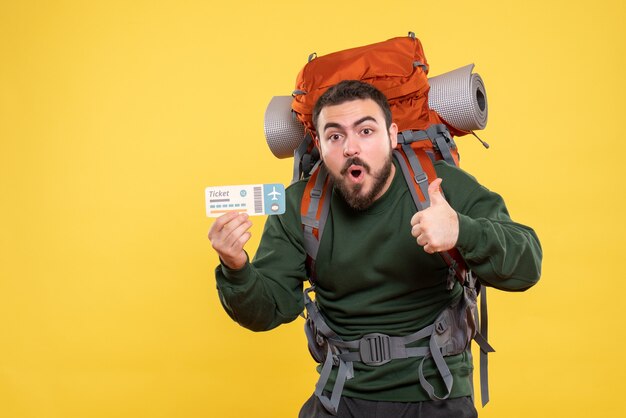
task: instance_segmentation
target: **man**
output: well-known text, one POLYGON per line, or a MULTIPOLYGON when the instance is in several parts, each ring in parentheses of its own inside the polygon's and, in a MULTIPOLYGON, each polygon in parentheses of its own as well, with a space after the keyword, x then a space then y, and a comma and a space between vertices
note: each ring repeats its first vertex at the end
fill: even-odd
MULTIPOLYGON (((355 81, 344 81, 329 89, 318 101, 312 114, 317 133, 316 143, 334 184, 329 213, 316 260, 316 301, 329 327, 345 341, 359 340, 366 334, 381 333, 392 336, 406 336, 431 325, 442 311, 462 298, 463 288, 458 282, 450 290, 447 282, 448 267, 437 252, 457 248, 483 284, 506 290, 523 290, 535 284, 540 275, 541 247, 533 230, 512 221, 500 196, 487 190, 465 172, 444 162, 434 164, 438 177, 429 187, 430 208, 417 213, 407 185, 391 153, 397 142, 397 126, 391 121, 391 112, 385 96, 371 85, 355 81)), ((254 262, 250 262, 244 249, 252 223, 246 215, 231 213, 218 218, 209 231, 209 238, 221 261, 216 270, 217 287, 225 310, 235 321, 252 330, 267 330, 295 319, 303 311, 303 283, 307 279, 300 212, 300 203, 306 182, 302 180, 287 189, 287 212, 281 216, 269 216, 254 262)), ((336 415, 342 417, 466 417, 478 416, 472 401, 472 363, 469 351, 444 357, 454 384, 448 389, 437 373, 437 367, 432 358, 414 357, 395 359, 379 366, 354 362, 354 374, 345 382, 336 415), (448 399, 433 401, 420 380, 420 374, 431 384, 437 397, 448 399)), ((322 396, 312 396, 301 409, 300 417, 331 417, 321 399, 333 390, 337 374, 332 373, 322 396)), ((428 340, 416 344, 427 347, 428 340)))

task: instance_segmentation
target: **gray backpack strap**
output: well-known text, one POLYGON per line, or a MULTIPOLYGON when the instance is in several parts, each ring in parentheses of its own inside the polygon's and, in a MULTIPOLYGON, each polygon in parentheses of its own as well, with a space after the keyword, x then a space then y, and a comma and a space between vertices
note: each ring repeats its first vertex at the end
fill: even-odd
POLYGON ((332 187, 332 182, 327 180, 329 176, 328 172, 324 164, 317 164, 317 170, 314 178, 309 179, 309 182, 314 181, 314 185, 310 190, 310 202, 305 215, 300 218, 303 225, 304 239, 303 243, 308 257, 306 262, 309 275, 314 282, 315 278, 315 263, 325 225, 329 212, 332 187), (319 217, 319 220, 317 216, 320 205, 322 205, 319 217), (316 238, 314 231, 318 231, 316 238), (325 195, 325 186, 327 192, 325 195))
POLYGON ((456 146, 446 126, 441 124, 430 126, 427 130, 428 135, 436 146, 441 154, 444 160, 450 164, 456 166, 457 164, 452 155, 450 150, 451 146, 456 146))
POLYGON ((419 210, 423 210, 429 206, 430 204, 428 196, 428 179, 415 153, 411 147, 403 144, 402 148, 410 163, 415 174, 413 179, 411 178, 410 171, 406 162, 398 150, 393 150, 393 156, 399 164, 406 181, 409 186, 409 190, 416 205, 419 210), (426 199, 424 203, 421 202, 414 187, 410 186, 415 182, 419 187, 426 199))
POLYGON ((311 134, 307 133, 301 143, 294 151, 294 155, 293 172, 291 185, 301 179, 303 175, 305 176, 311 173, 316 163, 319 158, 319 154, 316 148, 313 144, 313 140, 311 134))
POLYGON ((332 350, 329 344, 326 359, 322 368, 318 382, 315 389, 315 394, 323 405, 331 414, 336 415, 337 413, 344 385, 346 380, 352 378, 354 375, 353 366, 352 362, 348 363, 342 360, 338 360, 339 365, 337 374, 330 398, 323 393, 324 388, 328 380, 334 364, 332 350))
MULTIPOLYGON (((309 340, 309 347, 312 353, 316 350, 310 346, 320 345, 326 343, 326 352, 319 378, 315 388, 315 394, 326 409, 336 416, 345 381, 354 377, 353 363, 345 361, 337 356, 344 349, 338 349, 335 343, 339 343, 343 341, 327 324, 317 306, 315 302, 310 298, 309 293, 315 289, 313 286, 304 291, 304 302, 307 313, 307 321, 312 321, 314 330, 312 334, 306 333, 309 340), (333 368, 338 364, 338 370, 337 375, 330 398, 324 394, 324 389, 327 383, 333 368)), ((310 324, 305 324, 306 328, 310 324)))
POLYGON ((420 363, 418 369, 418 374, 421 386, 428 394, 431 400, 444 400, 448 398, 451 392, 453 384, 453 377, 444 359, 440 348, 435 338, 431 336, 429 344, 430 350, 430 357, 432 357, 442 380, 443 380, 447 390, 446 394, 441 397, 435 394, 434 387, 428 382, 423 373, 423 366, 424 362, 429 356, 425 356, 420 363))
POLYGON ((315 237, 313 233, 314 229, 320 230, 322 224, 321 220, 316 219, 317 213, 323 192, 324 185, 328 176, 328 172, 322 163, 318 168, 317 174, 314 185, 310 192, 310 203, 308 207, 306 215, 302 216, 301 220, 304 227, 304 246, 307 253, 314 261, 316 259, 319 246, 318 238, 315 237))
POLYGON ((430 350, 428 356, 422 359, 418 368, 418 375, 421 386, 428 394, 432 400, 444 400, 450 396, 453 385, 453 377, 443 356, 455 355, 470 350, 470 344, 477 328, 473 318, 476 305, 476 294, 474 289, 463 288, 463 292, 459 300, 441 312, 433 324, 433 329, 429 343, 430 350), (423 364, 429 356, 433 359, 439 375, 445 386, 446 390, 444 394, 440 395, 436 393, 434 387, 425 377, 423 373, 423 364))
POLYGON ((352 341, 331 342, 336 346, 346 350, 336 357, 347 362, 360 362, 372 366, 380 366, 392 360, 428 356, 430 352, 430 347, 408 347, 406 346, 421 339, 430 337, 434 329, 434 325, 430 325, 414 333, 404 336, 391 336, 379 333, 372 333, 364 335, 361 339, 352 341))
POLYGON ((488 353, 496 351, 487 341, 488 323, 487 306, 486 287, 482 286, 480 294, 480 322, 477 321, 479 328, 479 332, 475 335, 474 339, 480 348, 479 360, 480 366, 480 377, 481 397, 481 401, 483 408, 489 401, 488 376, 488 353))
POLYGON ((488 374, 488 353, 495 352, 495 349, 487 342, 488 322, 487 300, 486 291, 486 287, 481 285, 473 272, 469 271, 466 286, 474 290, 474 292, 480 294, 480 313, 474 308, 474 317, 477 331, 473 338, 479 347, 480 351, 479 355, 480 377, 481 401, 483 408, 489 401, 488 374))
POLYGON ((306 309, 307 313, 307 317, 311 319, 317 328, 324 337, 334 340, 341 341, 341 339, 327 324, 318 308, 316 303, 310 298, 309 293, 315 291, 315 286, 311 286, 304 291, 304 305, 306 309))

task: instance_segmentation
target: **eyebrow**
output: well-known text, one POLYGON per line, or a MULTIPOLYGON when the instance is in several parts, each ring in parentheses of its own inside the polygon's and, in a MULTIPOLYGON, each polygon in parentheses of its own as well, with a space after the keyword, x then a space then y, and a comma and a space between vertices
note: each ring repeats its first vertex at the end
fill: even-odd
MULTIPOLYGON (((378 124, 377 120, 374 117, 370 116, 364 116, 364 117, 354 122, 352 126, 355 127, 367 121, 372 121, 377 124, 378 124)), ((329 122, 324 125, 324 127, 323 131, 325 131, 329 129, 330 128, 343 128, 343 126, 338 123, 334 122, 329 122)))

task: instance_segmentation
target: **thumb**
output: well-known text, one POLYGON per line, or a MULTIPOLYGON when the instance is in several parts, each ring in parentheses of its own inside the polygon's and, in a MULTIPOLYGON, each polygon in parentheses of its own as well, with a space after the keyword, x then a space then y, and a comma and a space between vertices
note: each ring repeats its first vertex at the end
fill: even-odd
POLYGON ((428 185, 428 193, 431 205, 437 204, 445 200, 441 192, 440 186, 442 182, 442 178, 438 178, 428 185))

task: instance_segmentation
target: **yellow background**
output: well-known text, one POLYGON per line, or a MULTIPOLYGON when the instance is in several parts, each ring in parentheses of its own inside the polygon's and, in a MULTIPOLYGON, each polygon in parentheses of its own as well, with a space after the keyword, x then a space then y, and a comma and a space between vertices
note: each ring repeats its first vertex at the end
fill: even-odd
MULTIPOLYGON (((293 417, 313 390, 316 375, 305 345, 301 320, 267 333, 254 334, 231 322, 218 303, 212 271, 217 261, 205 236, 211 222, 204 216, 204 186, 290 181, 291 160, 276 160, 264 143, 263 114, 271 96, 291 94, 296 75, 311 51, 324 54, 415 32, 423 42, 433 76, 473 62, 487 85, 489 124, 480 136, 493 146, 486 151, 472 137, 459 138, 463 166, 488 187, 503 194, 514 218, 535 228, 544 244, 544 264, 542 282, 525 294, 490 292, 490 338, 497 351, 491 358, 491 403, 479 413, 483 417, 624 416, 624 356, 624 219, 624 126, 625 10, 624 0, 584 2, 531 0, 521 2, 483 1, 252 1, 0 1, 0 416, 9 418, 160 417, 293 417)), ((263 219, 257 218, 250 250, 256 249, 263 219)))

